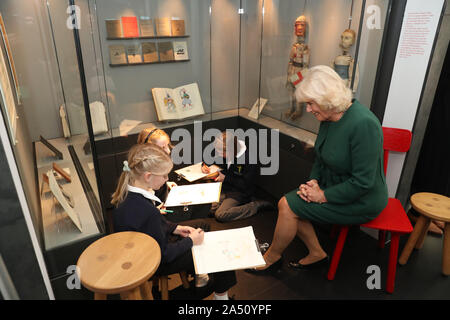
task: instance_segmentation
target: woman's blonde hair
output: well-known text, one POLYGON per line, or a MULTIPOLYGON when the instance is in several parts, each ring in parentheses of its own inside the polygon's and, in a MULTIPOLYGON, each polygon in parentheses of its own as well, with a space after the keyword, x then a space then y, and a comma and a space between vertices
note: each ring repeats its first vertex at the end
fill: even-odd
POLYGON ((352 100, 352 93, 345 83, 333 69, 324 65, 319 65, 308 70, 302 81, 296 90, 295 94, 298 102, 308 102, 313 101, 317 103, 321 109, 325 111, 332 110, 336 112, 341 112, 346 111, 351 104, 352 100))
POLYGON ((131 148, 128 154, 128 160, 124 162, 123 171, 120 176, 117 188, 113 194, 111 203, 117 207, 121 203, 124 201, 128 193, 128 185, 133 184, 135 180, 146 172, 150 172, 156 175, 163 175, 167 174, 172 170, 173 164, 169 155, 161 148, 153 144, 137 144, 131 148))
POLYGON ((159 138, 164 137, 168 139, 169 143, 169 148, 172 150, 173 146, 170 141, 171 141, 169 136, 164 130, 156 128, 147 128, 142 130, 141 131, 138 136, 137 143, 140 144, 151 143, 155 143, 159 138))

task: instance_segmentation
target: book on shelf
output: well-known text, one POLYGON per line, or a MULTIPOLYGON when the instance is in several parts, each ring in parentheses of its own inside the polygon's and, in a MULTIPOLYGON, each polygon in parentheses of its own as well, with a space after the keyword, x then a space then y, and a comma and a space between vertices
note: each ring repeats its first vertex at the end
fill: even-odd
POLYGON ((127 57, 128 61, 129 64, 142 63, 142 57, 140 51, 140 46, 138 45, 128 45, 126 48, 127 53, 127 57))
POLYGON ((145 16, 141 16, 139 20, 140 33, 141 37, 151 37, 155 36, 153 21, 150 17, 145 16))
POLYGON ((187 46, 187 42, 185 41, 174 41, 173 44, 173 46, 174 60, 178 61, 183 60, 187 60, 189 59, 187 46))
POLYGON ((152 94, 158 118, 158 121, 183 119, 205 114, 200 93, 197 83, 192 83, 172 89, 168 88, 152 88, 152 94))
POLYGON ((184 36, 185 34, 185 21, 180 19, 176 19, 178 20, 171 20, 171 35, 174 36, 184 36))
POLYGON ((122 31, 122 27, 121 20, 115 19, 106 19, 105 21, 106 25, 107 37, 110 38, 122 38, 123 36, 122 31))
POLYGON ((139 32, 137 18, 136 16, 122 16, 121 19, 123 31, 123 36, 124 38, 135 37, 139 37, 139 32))
POLYGON ((160 61, 173 61, 174 59, 174 54, 172 42, 168 41, 166 42, 159 42, 158 45, 158 49, 160 61))
POLYGON ((157 36, 170 36, 172 35, 171 28, 171 22, 170 18, 166 17, 164 18, 155 18, 156 32, 157 36))
POLYGON ((146 62, 155 62, 159 61, 157 47, 156 48, 156 43, 150 42, 145 42, 141 44, 142 46, 142 51, 143 61, 146 62))
POLYGON ((122 45, 109 45, 110 62, 112 65, 127 64, 127 60, 125 51, 125 47, 122 45))

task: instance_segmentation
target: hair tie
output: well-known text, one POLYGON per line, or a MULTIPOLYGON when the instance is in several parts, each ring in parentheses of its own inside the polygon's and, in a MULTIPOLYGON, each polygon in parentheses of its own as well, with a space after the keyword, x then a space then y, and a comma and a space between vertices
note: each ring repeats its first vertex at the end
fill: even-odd
POLYGON ((124 164, 123 168, 123 171, 126 172, 131 172, 131 169, 129 168, 128 161, 123 161, 123 166, 124 164))

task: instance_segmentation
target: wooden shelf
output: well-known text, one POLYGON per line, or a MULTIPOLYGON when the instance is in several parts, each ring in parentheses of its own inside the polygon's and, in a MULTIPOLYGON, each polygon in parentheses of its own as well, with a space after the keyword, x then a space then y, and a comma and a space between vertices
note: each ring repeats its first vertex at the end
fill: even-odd
POLYGON ((129 66, 141 65, 154 64, 174 63, 185 62, 190 61, 190 59, 186 59, 188 60, 178 60, 166 61, 148 62, 135 63, 119 64, 109 64, 111 68, 112 67, 129 66))
POLYGON ((188 35, 185 35, 181 36, 160 36, 134 37, 108 37, 107 40, 125 40, 142 39, 170 39, 183 38, 187 38, 190 36, 188 35))

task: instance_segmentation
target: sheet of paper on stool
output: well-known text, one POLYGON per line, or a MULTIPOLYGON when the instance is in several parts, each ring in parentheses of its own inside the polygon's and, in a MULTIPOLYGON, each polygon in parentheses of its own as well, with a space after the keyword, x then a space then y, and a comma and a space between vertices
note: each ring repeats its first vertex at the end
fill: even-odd
POLYGON ((242 228, 225 230, 221 231, 207 232, 204 235, 204 242, 200 245, 193 245, 192 252, 196 274, 210 273, 259 267, 264 266, 265 262, 256 239, 254 235, 253 228, 251 226, 242 228))
POLYGON ((216 172, 221 170, 221 168, 215 165, 209 166, 211 172, 207 173, 203 173, 201 170, 202 164, 201 162, 175 171, 178 175, 182 177, 188 181, 191 182, 204 178, 216 172))
POLYGON ((220 198, 221 189, 222 183, 217 181, 216 183, 208 183, 196 184, 188 185, 176 186, 171 189, 166 201, 164 205, 167 207, 180 206, 190 205, 211 203, 215 202, 219 202, 220 198))
POLYGON ((50 188, 53 194, 58 201, 66 212, 71 220, 79 230, 81 233, 82 231, 82 227, 81 222, 78 215, 74 210, 69 203, 66 198, 67 192, 65 196, 63 191, 57 182, 54 175, 52 170, 49 170, 47 173, 50 188))
POLYGON ((87 164, 89 169, 92 170, 94 170, 94 166, 93 162, 88 162, 88 164, 87 164))

